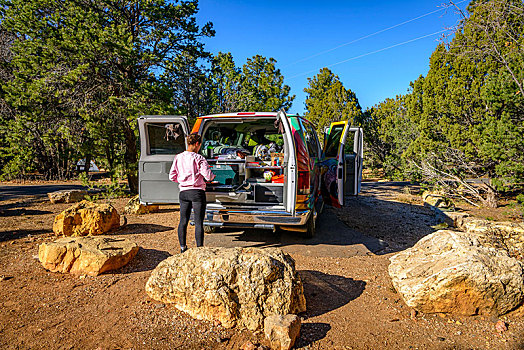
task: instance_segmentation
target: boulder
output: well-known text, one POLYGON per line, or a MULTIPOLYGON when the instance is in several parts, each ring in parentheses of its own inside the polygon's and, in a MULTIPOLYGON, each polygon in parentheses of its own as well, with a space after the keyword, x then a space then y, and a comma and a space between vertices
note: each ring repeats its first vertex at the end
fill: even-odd
POLYGON ((153 272, 146 284, 146 291, 151 298, 166 303, 173 303, 176 308, 189 314, 194 318, 220 322, 225 327, 245 327, 252 331, 263 328, 264 317, 275 314, 287 314, 305 312, 306 306, 302 283, 295 270, 294 260, 279 248, 219 248, 202 247, 190 249, 182 254, 175 255, 161 262, 153 272))
POLYGON ((507 251, 484 245, 477 235, 447 230, 441 230, 424 237, 412 247, 395 255, 390 258, 389 274, 395 288, 403 298, 408 306, 425 313, 451 313, 459 315, 468 315, 483 314, 498 315, 506 313, 520 305, 524 300, 524 265, 516 259, 509 256, 507 251))
POLYGON ((115 238, 104 236, 90 236, 88 237, 68 237, 60 238, 53 242, 40 244, 38 253, 39 259, 44 268, 53 272, 69 273, 77 275, 81 275, 85 274, 95 276, 104 272, 117 269, 126 265, 137 254, 139 247, 134 243, 122 238, 115 238))
POLYGON ((292 348, 300 333, 301 321, 299 317, 293 314, 289 314, 284 316, 280 315, 272 315, 267 317, 264 321, 264 332, 271 345, 271 350, 288 350, 292 348))
POLYGON ((159 210, 159 206, 157 205, 144 205, 140 203, 138 194, 129 200, 124 209, 124 213, 129 214, 136 214, 138 215, 145 214, 153 212, 157 212, 159 210))
POLYGON ((108 204, 98 204, 84 200, 76 204, 57 215, 54 221, 53 228, 55 235, 74 236, 99 235, 110 232, 116 229, 120 226, 120 217, 116 209, 112 206, 108 204))
POLYGON ((47 194, 49 199, 51 203, 72 203, 82 201, 88 193, 84 190, 63 190, 59 191, 51 192, 47 194))

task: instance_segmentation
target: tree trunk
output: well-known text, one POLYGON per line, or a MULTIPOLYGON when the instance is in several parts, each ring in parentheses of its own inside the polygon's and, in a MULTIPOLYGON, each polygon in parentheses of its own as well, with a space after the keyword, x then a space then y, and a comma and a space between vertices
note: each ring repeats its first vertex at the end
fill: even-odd
POLYGON ((136 137, 127 119, 124 123, 125 133, 125 155, 124 155, 126 175, 130 191, 134 194, 138 193, 138 169, 137 156, 136 137))
POLYGON ((486 191, 486 198, 482 200, 482 205, 487 208, 497 208, 498 205, 495 192, 491 186, 484 184, 484 187, 486 191))
POLYGON ((85 162, 84 171, 83 169, 87 179, 89 176, 89 172, 90 164, 92 157, 90 153, 87 153, 85 156, 85 162))

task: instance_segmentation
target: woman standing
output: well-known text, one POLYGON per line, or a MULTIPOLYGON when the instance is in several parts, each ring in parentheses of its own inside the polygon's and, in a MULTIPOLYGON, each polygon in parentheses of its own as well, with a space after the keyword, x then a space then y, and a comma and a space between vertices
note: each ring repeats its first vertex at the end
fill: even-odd
POLYGON ((171 168, 169 177, 171 181, 179 183, 180 220, 178 228, 178 235, 181 251, 182 253, 187 250, 186 242, 187 226, 189 221, 192 208, 194 212, 195 232, 195 238, 197 247, 203 246, 204 233, 203 224, 206 207, 206 197, 205 193, 206 185, 206 181, 210 181, 214 179, 215 175, 211 172, 209 165, 204 157, 198 153, 201 147, 201 135, 194 133, 187 136, 187 150, 180 154, 176 155, 171 168))

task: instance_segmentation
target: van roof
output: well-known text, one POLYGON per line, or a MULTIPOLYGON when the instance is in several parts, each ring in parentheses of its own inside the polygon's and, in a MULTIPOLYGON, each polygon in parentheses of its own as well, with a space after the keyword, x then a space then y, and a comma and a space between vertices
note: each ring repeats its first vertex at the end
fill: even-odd
MULTIPOLYGON (((236 113, 229 113, 217 114, 202 116, 198 117, 198 119, 219 118, 225 117, 229 118, 234 117, 275 117, 277 116, 277 112, 238 112, 236 113)), ((298 115, 292 114, 287 114, 288 117, 298 117, 298 115)))

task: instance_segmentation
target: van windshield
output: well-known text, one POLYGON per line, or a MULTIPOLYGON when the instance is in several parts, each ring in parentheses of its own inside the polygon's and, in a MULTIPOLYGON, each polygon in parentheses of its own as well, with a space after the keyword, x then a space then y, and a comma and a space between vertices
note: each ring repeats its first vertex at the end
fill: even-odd
POLYGON ((282 135, 278 131, 274 119, 259 119, 255 120, 238 120, 210 121, 209 126, 205 129, 203 137, 201 152, 206 158, 214 158, 228 156, 232 158, 248 155, 253 155, 261 158, 274 152, 281 152, 284 143, 282 135))

